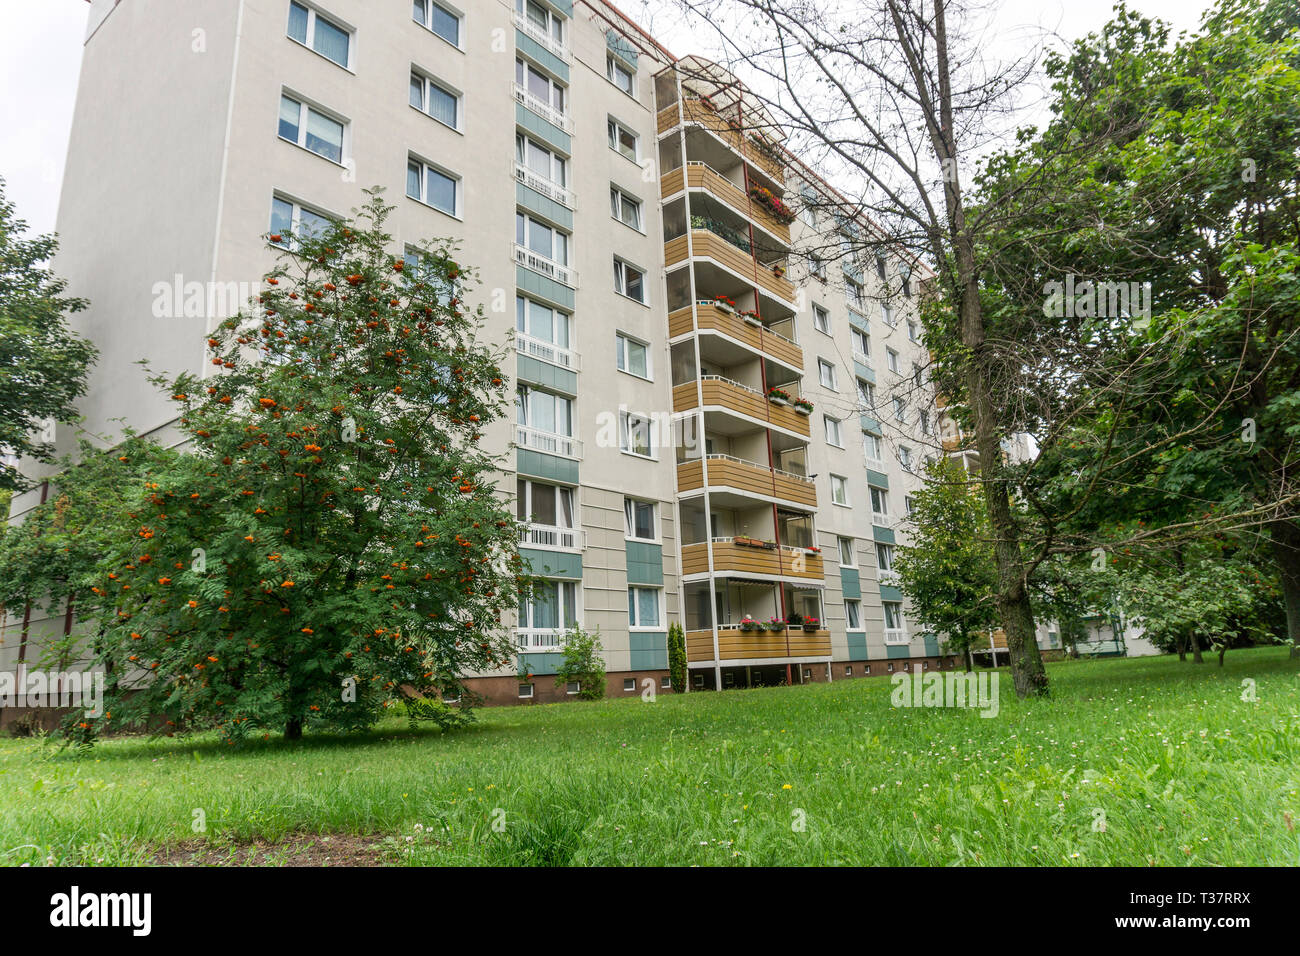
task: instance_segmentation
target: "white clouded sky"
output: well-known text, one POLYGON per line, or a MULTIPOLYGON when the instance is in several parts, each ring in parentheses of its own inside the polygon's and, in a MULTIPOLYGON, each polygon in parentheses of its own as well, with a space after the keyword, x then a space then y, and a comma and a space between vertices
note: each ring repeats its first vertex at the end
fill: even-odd
MULTIPOLYGON (((6 180, 6 193, 36 233, 54 230, 61 181, 74 105, 89 4, 84 0, 0 0, 0 86, 0 176, 6 180)), ((1071 40, 1097 29, 1110 17, 1111 1, 1103 0, 992 0, 993 19, 998 35, 990 40, 1014 53, 1018 38, 1047 29, 1071 40)), ((618 0, 617 6, 664 42, 677 55, 714 52, 692 48, 693 37, 681 27, 679 17, 668 0, 618 0)), ((1209 0, 1131 0, 1130 7, 1172 23, 1176 31, 1195 27, 1209 0)), ((476 4, 486 0, 461 0, 476 4)))

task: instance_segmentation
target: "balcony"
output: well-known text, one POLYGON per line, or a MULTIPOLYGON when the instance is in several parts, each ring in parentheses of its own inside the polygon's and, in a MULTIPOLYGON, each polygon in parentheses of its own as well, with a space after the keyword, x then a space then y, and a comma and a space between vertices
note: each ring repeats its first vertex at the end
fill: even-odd
POLYGON ((799 346, 787 338, 747 319, 711 300, 700 300, 693 309, 689 306, 669 314, 669 334, 671 338, 688 333, 692 328, 724 335, 799 371, 803 371, 803 353, 799 346))
MULTIPOLYGON (((722 537, 712 539, 714 573, 731 573, 739 575, 760 575, 822 582, 824 575, 823 559, 820 553, 798 548, 743 544, 739 542, 753 539, 722 537)), ((682 546, 682 575, 708 574, 708 545, 701 542, 682 546)))
POLYGON ((515 27, 555 56, 567 63, 571 62, 570 51, 566 45, 552 36, 543 28, 519 13, 515 13, 513 19, 515 27))
POLYGON ((657 130, 661 134, 682 123, 694 123, 710 131, 764 175, 779 184, 784 184, 784 173, 783 164, 760 150, 751 137, 743 134, 737 123, 715 111, 702 100, 688 97, 680 101, 681 113, 678 112, 678 103, 662 109, 657 116, 657 130))
POLYGON ((523 652, 556 652, 562 649, 563 644, 564 630, 557 628, 534 628, 532 629, 515 629, 518 649, 523 652))
POLYGON ((525 529, 520 541, 521 546, 551 550, 577 552, 585 551, 585 531, 581 529, 568 528, 531 523, 525 529))
MULTIPOLYGON (((806 439, 810 436, 809 416, 798 413, 791 407, 772 404, 763 393, 719 376, 704 376, 698 384, 705 408, 716 408, 777 427, 806 439)), ((682 412, 698 407, 696 382, 686 382, 673 388, 673 412, 682 412)))
POLYGON ((521 164, 515 162, 514 166, 516 179, 536 192, 572 210, 575 206, 573 195, 571 191, 542 176, 521 164))
POLYGON ((563 131, 570 134, 574 131, 573 123, 570 117, 553 108, 550 104, 546 103, 523 87, 516 83, 513 85, 515 100, 540 117, 563 131))
POLYGON ((571 437, 517 424, 516 429, 516 445, 520 448, 524 448, 562 457, 578 460, 582 459, 582 442, 571 437))
POLYGON ((890 569, 878 569, 877 574, 878 583, 882 585, 898 587, 901 579, 898 571, 890 569))
POLYGON ((575 372, 579 370, 579 354, 573 351, 518 332, 515 336, 515 347, 518 354, 528 356, 561 368, 567 369, 575 372))
MULTIPOLYGON (((831 640, 829 630, 805 631, 801 628, 788 628, 783 631, 742 631, 738 625, 723 625, 718 628, 718 661, 829 657, 831 653, 831 640)), ((695 630, 686 633, 688 662, 705 662, 714 660, 712 630, 695 630)))
POLYGON ((690 160, 685 167, 674 170, 661 177, 661 197, 669 197, 683 190, 683 184, 692 189, 701 189, 720 200, 742 215, 746 215, 774 238, 787 247, 790 243, 790 225, 780 221, 764 207, 750 198, 742 187, 735 184, 705 163, 690 160))
POLYGON ((512 251, 515 262, 541 275, 574 289, 578 288, 578 276, 576 271, 549 258, 536 253, 524 246, 512 242, 512 251))
MULTIPOLYGON (((729 488, 743 493, 767 496, 812 509, 817 507, 816 487, 813 480, 759 464, 724 455, 708 455, 707 459, 708 471, 708 485, 710 489, 729 488)), ((698 460, 677 464, 677 487, 679 494, 702 489, 704 485, 703 464, 698 460)))
MULTIPOLYGON (((746 280, 756 283, 769 294, 787 304, 794 311, 795 291, 794 284, 782 275, 778 276, 770 269, 760 266, 749 250, 738 246, 707 228, 692 228, 690 235, 689 253, 694 257, 710 259, 746 280)), ((688 257, 688 240, 685 234, 674 238, 665 243, 665 265, 670 266, 685 261, 688 257)))

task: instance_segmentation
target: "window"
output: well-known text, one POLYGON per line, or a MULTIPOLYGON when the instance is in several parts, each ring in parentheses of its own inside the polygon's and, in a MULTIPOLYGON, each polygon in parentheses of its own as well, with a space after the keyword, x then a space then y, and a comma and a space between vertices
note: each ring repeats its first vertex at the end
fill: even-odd
POLYGON ((874 387, 868 382, 862 379, 856 379, 856 390, 859 403, 863 404, 868 408, 874 408, 874 387))
POLYGON ((641 202, 630 196, 617 187, 611 187, 610 195, 611 199, 611 210, 613 217, 634 229, 641 231, 641 202))
POLYGON ((864 299, 863 288, 861 284, 856 281, 846 277, 845 281, 846 295, 850 305, 859 309, 863 308, 864 299))
POLYGON ((829 312, 824 308, 815 304, 812 307, 815 328, 819 331, 828 334, 830 333, 830 319, 829 312))
POLYGON ((837 390, 836 385, 836 375, 834 365, 827 361, 819 358, 818 363, 819 381, 822 387, 831 390, 837 390))
POLYGON ((287 35, 292 39, 345 68, 349 68, 351 35, 349 31, 306 5, 296 2, 290 2, 287 35))
POLYGON ((886 601, 882 602, 884 611, 885 625, 885 643, 901 644, 907 642, 905 623, 901 603, 897 602, 886 601))
POLYGON ((577 625, 577 586, 575 582, 552 579, 535 580, 531 595, 521 605, 519 609, 519 639, 519 645, 522 650, 559 647, 563 631, 577 625))
POLYGON ((853 667, 850 665, 846 665, 844 671, 844 676, 849 677, 853 677, 853 667))
MULTIPOLYGON (((826 265, 825 260, 814 254, 810 256, 810 274, 824 282, 827 280, 826 265)), ((806 208, 803 212, 809 212, 806 208)))
POLYGON ((856 328, 851 328, 850 333, 854 358, 863 361, 864 364, 869 364, 870 354, 870 345, 869 338, 866 332, 856 328))
POLYGON ((915 499, 911 496, 905 496, 904 500, 905 512, 908 516, 912 515, 915 509, 915 499))
POLYGON ((617 121, 611 118, 607 126, 609 146, 634 162, 637 162, 638 138, 634 133, 617 121))
POLYGON ((888 494, 886 490, 875 486, 869 486, 873 518, 888 518, 888 494))
POLYGON ((282 95, 281 100, 278 131, 280 138, 311 151, 336 163, 342 163, 344 136, 344 124, 287 95, 282 95))
POLYGON ((887 303, 882 302, 881 307, 882 319, 886 326, 893 328, 897 325, 893 312, 892 306, 887 303))
POLYGON ((893 547, 891 544, 876 542, 875 547, 878 570, 882 572, 888 572, 893 571, 893 547))
MULTIPOLYGON (((517 479, 517 517, 521 522, 553 529, 574 530, 575 517, 574 489, 523 479, 517 479)), ((556 542, 534 540, 530 535, 529 544, 544 544, 556 542)))
POLYGON ((923 411, 919 413, 919 423, 923 435, 932 435, 932 429, 930 415, 928 411, 923 411))
POLYGON ((459 111, 460 97, 423 74, 413 70, 410 79, 410 105, 452 129, 459 129, 459 111))
POLYGON ((891 372, 900 374, 899 357, 899 353, 890 348, 887 348, 887 366, 891 372))
POLYGON ((657 540, 655 519, 656 507, 654 503, 625 498, 625 536, 630 539, 653 541, 657 540))
POLYGON ((615 279, 614 283, 615 291, 638 302, 645 303, 645 291, 644 273, 619 259, 615 258, 613 262, 615 279))
POLYGON ((313 238, 321 235, 329 228, 331 221, 327 216, 313 211, 289 200, 279 197, 273 198, 270 226, 270 234, 282 236, 279 244, 290 248, 294 246, 293 237, 304 238, 313 238))
POLYGON ((567 187, 567 160, 563 157, 521 133, 516 133, 516 162, 545 179, 561 187, 567 187))
POLYGON ((905 401, 899 397, 892 398, 893 411, 895 419, 899 421, 905 421, 906 411, 905 401))
POLYGON ((904 297, 911 297, 912 293, 910 278, 910 273, 905 269, 901 271, 901 280, 902 292, 904 297))
POLYGON ((827 443, 837 447, 843 448, 841 421, 827 416, 823 416, 824 421, 825 435, 827 443))
POLYGON ((913 468, 912 454, 910 448, 906 446, 900 445, 898 449, 898 456, 901 467, 906 471, 911 472, 913 468))
POLYGON ((855 543, 853 538, 841 536, 837 538, 839 554, 839 562, 841 566, 852 567, 856 565, 855 554, 855 543))
POLYGON ((413 157, 408 159, 407 196, 452 216, 459 216, 459 204, 460 180, 413 157))
POLYGON ((577 681, 570 681, 566 683, 566 693, 569 695, 578 695, 581 691, 581 682, 577 681))
POLYGON ((876 269, 878 277, 881 281, 885 281, 887 278, 887 271, 885 257, 877 255, 876 260, 876 269))
POLYGON ((817 194, 811 187, 804 185, 799 190, 802 201, 800 212, 800 218, 809 226, 815 228, 817 221, 816 214, 817 194))
POLYGON ((920 335, 919 332, 919 324, 914 320, 909 319, 907 322, 908 337, 911 342, 919 342, 920 335))
POLYGON ((551 307, 522 296, 516 296, 516 328, 518 333, 565 350, 570 348, 570 316, 551 307))
POLYGON ((623 688, 624 692, 635 692, 635 678, 624 678, 623 683, 623 688))
POLYGON ((655 629, 661 626, 660 607, 660 590, 656 588, 628 587, 629 629, 655 629))
POLYGON ((621 333, 616 333, 617 368, 621 371, 649 380, 651 377, 649 353, 647 344, 631 338, 621 333))
POLYGON ((634 95, 634 72, 620 59, 612 55, 607 55, 607 78, 624 92, 629 95, 634 95))
POLYGON ((880 463, 882 460, 882 441, 880 437, 870 432, 863 431, 864 451, 864 455, 867 460, 874 463, 880 463))
POLYGON ((413 0, 413 20, 454 46, 460 47, 460 17, 432 0, 413 0))
POLYGON ((516 244, 526 247, 530 251, 562 266, 567 266, 569 262, 569 236, 546 223, 535 219, 525 213, 516 212, 516 244))
POLYGON ((918 388, 922 387, 924 380, 924 373, 922 368, 914 362, 912 378, 914 386, 918 388))
POLYGON ((518 697, 521 699, 530 699, 534 697, 535 685, 531 683, 518 684, 518 697))
POLYGON ((620 412, 620 449, 626 453, 653 459, 655 447, 652 421, 648 417, 628 412, 620 412))
POLYGON ((564 19, 533 0, 516 0, 515 5, 516 12, 523 16, 543 33, 549 35, 557 44, 564 45, 564 19))
POLYGON ((573 437, 573 419, 571 399, 525 385, 518 387, 516 404, 518 425, 545 433, 567 437, 573 437))
POLYGON ((830 477, 831 481, 832 499, 833 503, 840 505, 847 506, 849 503, 846 478, 832 474, 830 477))
POLYGON ((705 675, 702 673, 696 673, 692 676, 695 689, 704 689, 705 685, 705 675))
POLYGON ((527 91, 530 95, 561 115, 566 112, 566 88, 556 80, 522 59, 516 59, 516 84, 527 91))
POLYGON ((846 626, 846 630, 851 630, 853 631, 862 630, 860 600, 846 600, 844 603, 845 608, 846 626))
POLYGON ((661 685, 660 685, 662 689, 670 689, 672 685, 671 683, 671 679, 668 675, 661 678, 661 685))

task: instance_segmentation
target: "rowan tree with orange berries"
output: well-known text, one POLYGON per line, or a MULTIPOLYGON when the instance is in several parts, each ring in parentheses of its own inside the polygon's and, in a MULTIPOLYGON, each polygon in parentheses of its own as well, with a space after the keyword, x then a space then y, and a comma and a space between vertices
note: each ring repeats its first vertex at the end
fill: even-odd
POLYGON ((465 719, 468 698, 459 686, 464 674, 509 665, 515 653, 501 620, 528 587, 518 550, 520 527, 493 487, 499 460, 479 447, 486 426, 507 412, 501 352, 477 341, 485 314, 462 301, 471 277, 444 242, 425 243, 417 254, 396 255, 383 223, 391 211, 376 188, 355 216, 312 235, 269 234, 280 255, 257 301, 210 333, 208 374, 166 380, 190 443, 171 469, 146 477, 132 530, 104 560, 98 608, 111 728, 149 723, 170 732, 215 724, 226 741, 282 730, 291 740, 310 728, 362 728, 372 724, 392 702, 462 697, 460 710, 443 710, 448 722, 465 719))

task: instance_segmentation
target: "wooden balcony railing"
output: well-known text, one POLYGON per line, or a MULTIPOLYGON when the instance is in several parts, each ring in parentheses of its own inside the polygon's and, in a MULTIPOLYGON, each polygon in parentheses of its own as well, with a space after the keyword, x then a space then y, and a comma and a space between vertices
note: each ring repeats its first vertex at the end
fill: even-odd
MULTIPOLYGON (((798 413, 792 407, 774 405, 761 393, 733 381, 715 376, 706 376, 701 380, 700 388, 705 406, 720 407, 775 426, 805 438, 810 436, 809 417, 798 413)), ((674 412, 680 412, 698 407, 695 382, 686 382, 673 388, 674 412)))
POLYGON ((660 111, 657 117, 657 127, 660 134, 683 122, 695 123, 709 130, 766 175, 778 182, 784 182, 783 164, 760 151, 750 138, 737 129, 735 118, 729 118, 711 109, 698 99, 687 98, 681 101, 681 113, 679 119, 678 104, 673 104, 660 111))
MULTIPOLYGON (((691 233, 691 251, 696 258, 708 258, 729 269, 750 281, 754 281, 771 295, 793 305, 795 298, 795 286, 783 276, 778 276, 770 269, 759 265, 752 255, 706 229, 693 229, 691 233)), ((687 239, 683 234, 665 243, 665 265, 670 266, 687 259, 687 239)))
MULTIPOLYGON (((771 659, 792 657, 801 658, 829 657, 831 653, 830 631, 826 630, 808 632, 800 628, 790 628, 785 631, 743 631, 736 627, 722 627, 718 634, 719 660, 771 659)), ((686 633, 688 660, 692 662, 713 661, 713 638, 711 630, 693 630, 686 633)))
POLYGON ((760 325, 755 325, 733 312, 717 306, 712 300, 703 300, 696 304, 694 312, 689 306, 669 314, 669 335, 673 337, 685 334, 693 328, 718 332, 801 371, 803 367, 803 351, 796 343, 760 325))
MULTIPOLYGON (((710 488, 726 487, 753 494, 759 494, 780 499, 804 506, 815 508, 817 504, 816 486, 812 480, 783 472, 777 469, 723 455, 709 455, 708 460, 708 480, 710 488)), ((703 467, 700 460, 681 462, 677 467, 677 487, 679 493, 697 490, 704 486, 703 467)))
MULTIPOLYGON (((802 548, 776 547, 769 548, 738 544, 733 538, 716 538, 712 540, 714 573, 727 571, 808 580, 822 580, 824 573, 823 559, 819 553, 811 553, 802 548)), ((708 573, 707 543, 700 542, 682 547, 682 575, 708 573)))
MULTIPOLYGON (((750 199, 745 190, 706 164, 699 162, 689 162, 685 167, 685 177, 681 167, 661 176, 661 197, 668 197, 683 190, 683 181, 693 189, 702 189, 714 196, 742 215, 747 215, 760 227, 787 246, 790 242, 790 225, 780 221, 762 205, 750 199)), ((772 243, 759 240, 759 248, 769 247, 772 243)))

